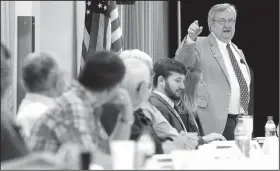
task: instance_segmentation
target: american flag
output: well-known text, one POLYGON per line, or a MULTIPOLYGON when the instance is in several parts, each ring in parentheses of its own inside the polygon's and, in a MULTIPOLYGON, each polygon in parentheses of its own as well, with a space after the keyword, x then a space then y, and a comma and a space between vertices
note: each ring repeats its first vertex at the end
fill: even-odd
POLYGON ((91 0, 93 1, 86 0, 85 22, 84 33, 82 47, 82 55, 80 63, 80 69, 82 68, 87 57, 97 51, 102 50, 109 50, 117 53, 117 54, 121 53, 123 44, 122 32, 121 29, 118 15, 118 11, 116 1, 102 0, 91 0))

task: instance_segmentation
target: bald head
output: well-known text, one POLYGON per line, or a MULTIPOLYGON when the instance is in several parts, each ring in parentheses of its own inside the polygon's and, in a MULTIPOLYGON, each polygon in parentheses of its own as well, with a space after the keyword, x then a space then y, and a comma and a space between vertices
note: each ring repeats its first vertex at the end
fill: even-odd
POLYGON ((150 69, 146 63, 139 59, 135 58, 131 58, 123 60, 124 63, 126 68, 126 72, 122 83, 122 87, 126 89, 129 93, 131 97, 134 108, 136 111, 140 106, 141 104, 149 98, 150 90, 150 82, 151 78, 150 69))

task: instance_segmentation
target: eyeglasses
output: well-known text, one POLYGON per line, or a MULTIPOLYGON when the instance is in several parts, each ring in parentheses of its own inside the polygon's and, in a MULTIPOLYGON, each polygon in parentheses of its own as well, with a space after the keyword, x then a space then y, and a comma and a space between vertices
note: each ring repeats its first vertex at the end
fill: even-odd
POLYGON ((219 24, 224 26, 228 21, 229 26, 230 24, 231 26, 236 24, 236 20, 232 20, 232 19, 227 21, 224 19, 213 20, 215 19, 212 20, 215 21, 219 23, 219 24))

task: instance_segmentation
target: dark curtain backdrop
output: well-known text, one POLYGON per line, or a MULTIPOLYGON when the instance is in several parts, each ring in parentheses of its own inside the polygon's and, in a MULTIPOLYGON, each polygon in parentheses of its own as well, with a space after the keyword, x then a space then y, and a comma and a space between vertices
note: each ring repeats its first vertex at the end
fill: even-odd
MULTIPOLYGON (((254 134, 256 136, 264 136, 264 127, 267 120, 267 116, 272 116, 277 125, 279 121, 279 0, 260 0, 256 1, 238 0, 183 0, 181 3, 181 40, 187 34, 187 30, 189 26, 194 20, 198 20, 200 25, 203 26, 202 36, 207 36, 209 33, 207 21, 208 12, 214 4, 228 2, 234 4, 238 11, 235 36, 233 41, 237 46, 243 50, 248 63, 254 71, 255 79, 255 99, 254 134)), ((169 43, 169 56, 173 57, 178 46, 177 41, 177 1, 169 1, 169 43)))

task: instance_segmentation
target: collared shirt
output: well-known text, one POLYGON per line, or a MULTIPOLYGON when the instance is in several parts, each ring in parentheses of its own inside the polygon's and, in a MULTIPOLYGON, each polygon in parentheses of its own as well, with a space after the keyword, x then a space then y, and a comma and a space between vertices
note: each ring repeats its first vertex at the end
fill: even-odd
POLYGON ((16 119, 17 124, 21 126, 24 136, 28 137, 30 134, 31 129, 38 118, 44 114, 48 109, 54 105, 54 99, 50 98, 46 96, 34 93, 27 93, 21 103, 17 114, 16 119))
MULTIPOLYGON (((214 33, 211 33, 214 35, 215 39, 217 42, 218 46, 223 58, 227 71, 229 77, 229 81, 231 89, 230 96, 228 111, 228 113, 235 114, 244 113, 244 109, 241 105, 240 98, 240 87, 235 73, 229 57, 228 51, 226 47, 227 44, 221 41, 216 37, 214 33)), ((233 46, 231 42, 230 43, 230 47, 233 52, 235 57, 244 77, 247 84, 249 91, 250 85, 250 77, 246 67, 246 65, 242 64, 241 61, 242 58, 233 46)), ((186 36, 187 38, 183 40, 183 44, 184 44, 186 40, 188 44, 192 44, 195 43, 194 41, 189 38, 189 36, 186 36)))
POLYGON ((177 111, 176 111, 174 107, 175 107, 175 105, 173 101, 167 96, 165 94, 155 90, 153 92, 159 95, 166 101, 167 101, 168 104, 173 108, 175 113, 176 113, 177 117, 181 123, 184 129, 184 131, 186 131, 187 133, 187 131, 183 122, 180 116, 177 111))
MULTIPOLYGON (((227 50, 226 47, 227 44, 221 41, 216 37, 214 33, 213 33, 223 57, 224 62, 226 67, 229 78, 229 80, 231 88, 230 98, 229 105, 228 113, 235 114, 244 113, 244 110, 242 106, 241 107, 240 94, 240 87, 234 70, 227 50)), ((242 58, 233 46, 231 42, 229 43, 232 51, 241 70, 247 84, 249 90, 250 80, 250 78, 247 70, 246 65, 242 64, 241 61, 242 58)))
POLYGON ((164 100, 168 102, 168 103, 173 109, 175 106, 175 105, 173 101, 167 96, 165 94, 155 90, 153 92, 161 96, 164 100))
POLYGON ((153 127, 159 138, 160 137, 162 139, 169 138, 173 139, 179 135, 178 131, 173 127, 170 124, 166 119, 161 113, 161 112, 156 109, 148 100, 141 105, 142 110, 146 117, 150 119, 153 125, 153 127))
POLYGON ((71 142, 78 143, 85 147, 86 149, 94 151, 97 148, 104 152, 109 152, 108 136, 100 122, 100 116, 96 109, 97 100, 90 92, 77 82, 73 81, 69 86, 65 92, 56 100, 55 106, 48 111, 48 112, 38 119, 31 131, 30 137, 27 139, 28 144, 33 151, 43 151, 56 152, 64 143, 71 142))

